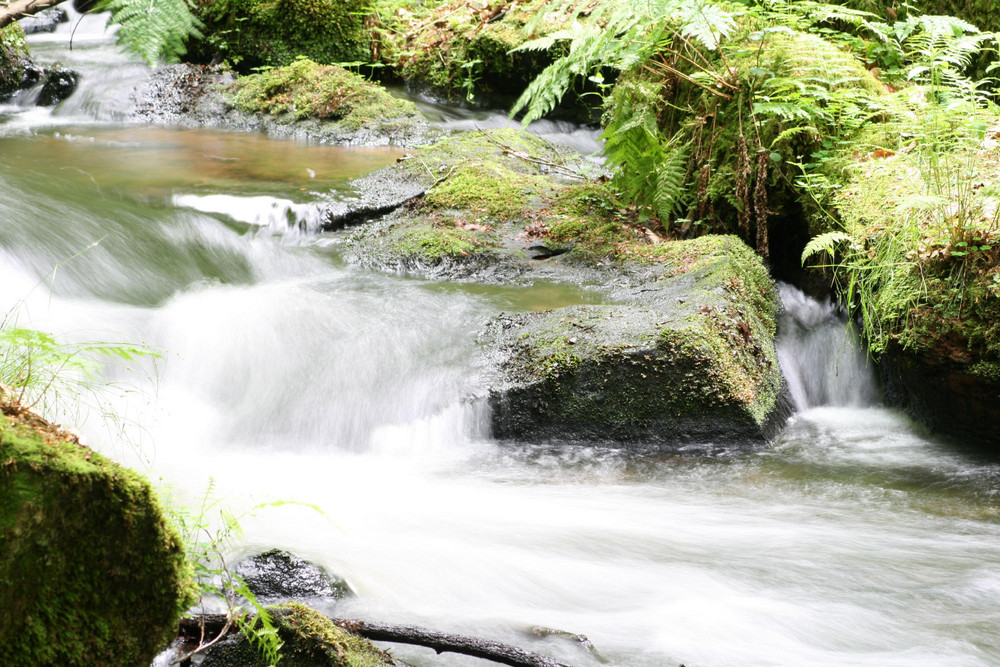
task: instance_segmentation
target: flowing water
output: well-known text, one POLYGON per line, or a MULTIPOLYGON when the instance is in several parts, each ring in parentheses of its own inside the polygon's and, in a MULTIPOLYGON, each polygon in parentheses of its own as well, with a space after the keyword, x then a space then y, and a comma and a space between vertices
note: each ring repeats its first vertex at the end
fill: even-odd
MULTIPOLYGON (((273 501, 297 501, 252 512, 243 518, 245 537, 230 557, 278 546, 345 576, 360 595, 336 613, 491 637, 550 654, 579 667, 603 664, 569 639, 531 637, 534 625, 588 635, 609 665, 620 667, 739 665, 1000 665, 1000 466, 924 435, 901 415, 881 407, 870 370, 837 311, 783 286, 782 361, 798 411, 772 446, 730 453, 719 447, 667 454, 529 444, 514 447, 491 442, 477 393, 475 331, 499 311, 547 308, 596 299, 586 291, 549 284, 528 288, 449 285, 359 270, 340 260, 338 236, 311 231, 317 202, 343 189, 348 178, 393 161, 393 151, 333 148, 228 133, 129 126, 118 120, 125 90, 146 72, 113 52, 96 16, 86 18, 70 54, 63 33, 39 38, 37 57, 65 62, 85 72, 80 92, 54 111, 7 106, 0 111, 0 307, 18 321, 77 341, 126 340, 152 345, 163 357, 133 373, 109 368, 120 389, 100 397, 121 419, 107 427, 96 415, 67 414, 64 419, 82 421, 91 445, 144 472, 180 503, 195 507, 208 492, 239 513, 273 501)), ((395 647, 394 652, 417 666, 486 664, 418 648, 395 647)))

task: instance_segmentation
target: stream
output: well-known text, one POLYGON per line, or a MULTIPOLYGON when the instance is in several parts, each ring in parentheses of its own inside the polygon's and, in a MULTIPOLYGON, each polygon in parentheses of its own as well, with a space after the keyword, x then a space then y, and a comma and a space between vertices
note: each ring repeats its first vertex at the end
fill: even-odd
MULTIPOLYGON (((393 162, 398 150, 330 147, 217 131, 166 128, 122 123, 127 93, 148 71, 116 51, 98 16, 87 16, 67 49, 70 24, 30 39, 36 60, 82 71, 80 90, 54 110, 9 104, 0 108, 0 307, 16 324, 46 330, 70 341, 129 341, 149 346, 162 355, 133 369, 106 368, 111 385, 59 415, 85 432, 91 446, 145 474, 177 504, 194 509, 208 496, 242 515, 243 534, 229 560, 274 547, 285 548, 346 578, 359 597, 339 604, 336 614, 418 625, 513 643, 580 667, 776 665, 1000 665, 1000 464, 929 436, 899 413, 882 407, 873 372, 837 310, 784 285, 780 356, 797 410, 774 444, 754 450, 708 447, 670 453, 490 441, 486 408, 467 397, 477 394, 475 333, 497 313, 600 301, 588 290, 551 283, 524 287, 449 284, 363 270, 341 259, 342 233, 314 233, 317 204, 346 191, 348 180, 393 162), (534 626, 588 635, 606 664, 566 638, 532 636, 534 626)), ((392 653, 416 667, 485 665, 489 662, 395 645, 392 653)), ((437 108, 435 122, 456 127, 502 121, 437 108)), ((543 133, 585 147, 594 139, 575 128, 549 124, 543 133)))

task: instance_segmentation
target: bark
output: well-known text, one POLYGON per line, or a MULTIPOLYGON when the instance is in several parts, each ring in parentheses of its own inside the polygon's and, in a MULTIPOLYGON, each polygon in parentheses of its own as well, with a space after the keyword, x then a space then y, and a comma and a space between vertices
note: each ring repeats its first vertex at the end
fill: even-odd
POLYGON ((0 3, 0 29, 15 21, 26 16, 33 15, 38 12, 55 6, 63 0, 17 0, 8 4, 0 3))
MULTIPOLYGON (((454 652, 488 660, 511 667, 570 667, 554 659, 510 645, 474 637, 444 633, 416 626, 398 625, 358 620, 331 618, 333 623, 347 631, 370 640, 418 645, 434 649, 437 653, 454 652)), ((202 636, 203 628, 205 635, 214 636, 222 631, 227 621, 226 615, 197 615, 181 619, 179 634, 185 638, 196 639, 202 636)))

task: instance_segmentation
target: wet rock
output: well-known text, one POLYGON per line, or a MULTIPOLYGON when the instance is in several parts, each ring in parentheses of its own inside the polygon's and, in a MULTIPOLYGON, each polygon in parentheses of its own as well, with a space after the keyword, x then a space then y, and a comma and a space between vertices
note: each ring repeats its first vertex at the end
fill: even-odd
POLYGON ((26 69, 32 66, 24 36, 23 30, 16 23, 0 28, 0 101, 6 101, 15 93, 31 83, 26 83, 26 69))
POLYGON ((268 601, 295 599, 313 599, 318 598, 341 599, 355 595, 346 581, 331 574, 321 567, 297 557, 286 551, 275 549, 251 557, 239 563, 235 569, 235 573, 240 576, 259 600, 268 601))
POLYGON ((52 106, 67 98, 75 91, 78 81, 78 76, 76 72, 57 65, 48 71, 37 101, 38 106, 52 106))
POLYGON ((429 130, 427 123, 416 114, 392 118, 374 118, 362 124, 309 118, 296 120, 293 115, 243 111, 237 108, 229 88, 237 79, 233 74, 211 66, 171 65, 158 68, 149 79, 132 92, 128 117, 132 120, 186 127, 210 127, 244 131, 263 132, 273 137, 298 139, 324 144, 377 146, 382 145, 410 145, 427 141, 429 130))
POLYGON ((323 231, 332 231, 354 224, 370 220, 394 211, 404 204, 424 194, 434 183, 434 178, 427 174, 416 174, 403 166, 398 164, 377 171, 352 181, 351 186, 357 195, 330 203, 326 207, 322 227, 323 231))
POLYGON ((725 236, 676 243, 675 251, 685 267, 675 275, 672 268, 618 290, 614 295, 621 303, 560 308, 542 313, 506 314, 492 321, 480 338, 486 352, 493 434, 497 439, 559 442, 638 443, 672 448, 691 443, 760 443, 772 436, 788 414, 786 391, 773 345, 778 304, 774 287, 759 257, 735 237, 725 236))
POLYGON ((65 11, 60 8, 56 7, 39 12, 36 14, 22 18, 18 22, 25 34, 48 32, 54 32, 57 28, 59 24, 68 21, 68 16, 65 11))
POLYGON ((878 361, 885 385, 887 402, 903 409, 912 417, 940 435, 966 443, 971 443, 1000 452, 1000 431, 995 427, 1000 421, 1000 405, 995 398, 1000 395, 1000 379, 985 377, 971 373, 966 365, 945 362, 934 363, 893 346, 878 361))

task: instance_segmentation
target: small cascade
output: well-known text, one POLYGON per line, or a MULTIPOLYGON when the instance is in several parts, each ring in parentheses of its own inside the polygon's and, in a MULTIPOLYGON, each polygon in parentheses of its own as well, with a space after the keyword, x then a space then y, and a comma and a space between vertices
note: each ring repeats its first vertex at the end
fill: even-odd
POLYGON ((324 218, 324 208, 321 202, 297 203, 286 199, 263 195, 255 196, 240 196, 224 194, 202 195, 173 195, 172 204, 177 207, 194 209, 206 213, 222 214, 234 220, 280 235, 291 232, 308 233, 316 232, 324 218))
MULTIPOLYGON (((108 26, 109 13, 105 12, 81 15, 72 7, 72 3, 64 3, 63 7, 69 15, 69 21, 58 25, 54 32, 31 34, 28 39, 33 59, 42 64, 56 62, 78 74, 79 78, 74 94, 57 106, 53 113, 54 118, 111 121, 124 119, 131 105, 131 90, 150 76, 151 71, 144 62, 126 54, 114 46, 116 26, 108 26)), ((30 103, 26 99, 20 101, 22 105, 30 103)))
POLYGON ((791 285, 779 284, 779 294, 785 310, 780 320, 777 353, 795 407, 800 411, 819 406, 848 407, 864 407, 876 404, 879 399, 879 392, 872 368, 863 349, 859 346, 857 332, 838 307, 830 302, 819 302, 791 285))

